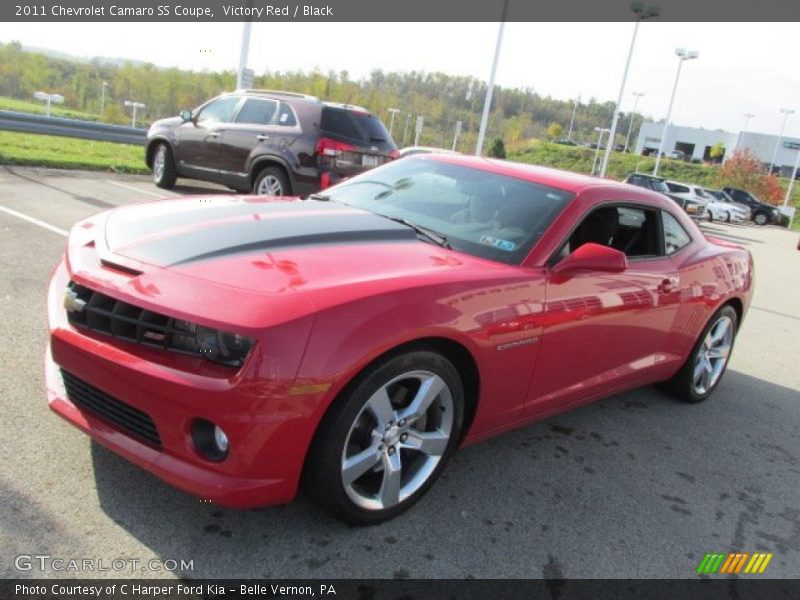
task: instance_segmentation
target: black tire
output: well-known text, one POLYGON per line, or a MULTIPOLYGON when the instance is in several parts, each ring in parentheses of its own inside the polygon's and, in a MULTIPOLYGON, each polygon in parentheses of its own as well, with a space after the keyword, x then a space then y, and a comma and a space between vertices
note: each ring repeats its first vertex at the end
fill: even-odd
POLYGON ((678 399, 688 403, 699 403, 709 397, 714 391, 724 376, 734 344, 738 327, 738 317, 734 308, 729 305, 725 305, 714 314, 701 333, 686 361, 678 372, 670 379, 658 385, 662 389, 678 399), (704 342, 712 329, 723 319, 730 319, 732 330, 729 350, 721 369, 713 384, 703 391, 698 391, 694 379, 694 375, 700 353, 704 347, 704 342))
POLYGON ((753 219, 754 223, 760 226, 764 226, 768 224, 769 220, 769 216, 764 211, 760 211, 753 214, 753 219))
MULTIPOLYGON (((370 366, 351 383, 334 403, 322 421, 310 449, 303 480, 304 488, 310 498, 331 514, 351 525, 372 525, 388 520, 407 510, 420 499, 436 480, 459 443, 464 415, 463 385, 458 372, 451 362, 439 353, 422 348, 382 359, 370 366), (444 451, 439 454, 433 465, 422 465, 426 461, 432 461, 433 457, 426 453, 409 449, 401 444, 402 437, 392 442, 375 437, 377 430, 385 431, 366 406, 374 394, 386 386, 388 390, 398 390, 387 394, 393 406, 400 400, 401 411, 404 399, 410 405, 416 393, 404 387, 404 380, 392 387, 386 385, 409 374, 422 372, 433 374, 446 384, 452 404, 446 402, 447 394, 443 389, 433 399, 424 418, 434 425, 434 419, 449 420, 443 407, 447 404, 452 417, 450 433, 444 451), (384 467, 395 453, 398 466, 404 456, 407 480, 403 487, 410 486, 405 498, 400 499, 403 491, 398 492, 398 503, 388 507, 365 507, 357 504, 352 496, 356 482, 382 480, 374 498, 381 498, 387 479, 384 467), (363 418, 375 423, 362 430, 361 436, 370 439, 377 460, 353 481, 348 492, 344 480, 344 467, 347 456, 345 445, 358 431, 363 418), (430 469, 421 484, 414 481, 414 466, 430 469)), ((372 449, 356 448, 349 457, 372 449)), ((394 428, 392 435, 401 430, 394 428)))
POLYGON ((287 177, 282 168, 274 166, 268 166, 261 170, 255 179, 252 190, 253 194, 261 195, 284 196, 291 195, 291 187, 287 177))
POLYGON ((725 218, 726 223, 730 223, 731 221, 731 215, 730 213, 726 213, 726 220, 725 218))
POLYGON ((159 142, 154 149, 152 165, 153 175, 153 179, 156 186, 165 189, 173 189, 177 178, 177 172, 171 148, 165 142, 159 142), (163 165, 159 162, 163 160, 163 165))

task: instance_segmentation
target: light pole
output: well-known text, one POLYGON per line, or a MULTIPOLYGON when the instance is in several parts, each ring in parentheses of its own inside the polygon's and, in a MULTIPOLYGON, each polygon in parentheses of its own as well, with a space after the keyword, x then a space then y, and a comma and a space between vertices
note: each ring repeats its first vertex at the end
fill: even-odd
POLYGON ((791 195, 794 182, 797 175, 798 169, 800 165, 800 148, 799 146, 793 169, 784 201, 783 207, 787 207, 791 195))
POLYGON ((772 173, 777 156, 784 134, 787 121, 789 115, 794 113, 794 110, 790 109, 781 108, 780 112, 784 114, 784 116, 780 133, 778 140, 776 144, 772 159, 770 165, 768 173, 772 175, 772 173))
POLYGON ((635 2, 631 4, 631 10, 636 16, 636 20, 632 37, 630 47, 625 66, 618 96, 614 109, 608 142, 606 148, 599 176, 604 177, 613 148, 619 116, 619 109, 623 96, 630 64, 636 40, 639 25, 643 20, 659 16, 661 9, 657 6, 650 6, 645 10, 644 5, 640 2, 635 2))
MULTIPOLYGON (((244 84, 249 83, 244 79, 252 79, 249 74, 245 74, 247 67, 249 51, 252 20, 246 20, 243 24, 240 52, 239 68, 237 74, 237 81, 236 88, 240 89, 253 86, 251 81, 249 86, 244 84)), ((252 9, 253 5, 253 0, 247 0, 245 8, 252 9)), ((246 13, 251 14, 251 9, 246 13)))
POLYGON ((38 100, 46 102, 46 116, 50 118, 51 112, 51 103, 59 104, 63 103, 64 99, 62 95, 56 94, 50 94, 40 91, 34 92, 34 98, 38 100))
POLYGON ((401 112, 399 109, 395 108, 390 108, 388 109, 391 114, 389 133, 390 137, 391 137, 396 115, 397 113, 401 112))
POLYGON ((635 98, 631 116, 628 130, 624 146, 624 152, 627 152, 633 124, 635 118, 638 101, 645 93, 635 92, 632 94, 635 98))
POLYGON ((104 113, 105 95, 106 89, 108 87, 108 83, 105 81, 103 81, 101 87, 100 113, 100 117, 102 118, 104 113))
POLYGON ((455 130, 452 148, 453 151, 457 150, 456 149, 458 138, 461 132, 462 128, 462 121, 457 121, 455 125, 455 130))
POLYGON ((599 154, 600 149, 602 144, 602 140, 604 133, 610 132, 610 129, 606 128, 595 127, 594 130, 599 133, 597 145, 594 156, 592 170, 591 174, 594 175, 599 154))
POLYGON ((136 125, 137 109, 143 109, 147 106, 143 103, 126 100, 123 104, 127 107, 132 107, 133 111, 132 116, 132 123, 131 127, 135 129, 136 125))
POLYGON ((492 67, 489 81, 485 98, 483 111, 475 153, 476 157, 481 155, 488 119, 492 98, 495 78, 504 29, 508 5, 508 0, 504 0, 501 18, 498 33, 492 67))
POLYGON ((748 124, 750 119, 754 117, 755 115, 751 113, 744 113, 743 116, 744 117, 744 121, 742 129, 740 133, 740 135, 742 135, 746 133, 748 124))
POLYGON ((656 176, 659 168, 661 156, 663 152, 671 116, 672 109, 680 76, 682 64, 686 61, 696 59, 700 56, 698 51, 688 51, 683 48, 676 48, 675 53, 679 59, 678 66, 668 109, 662 132, 661 138, 653 172, 653 175, 656 176))
POLYGON ((407 115, 405 121, 403 136, 403 147, 405 147, 407 138, 408 129, 411 113, 407 113, 407 115))
POLYGON ((577 108, 580 101, 580 94, 573 100, 574 104, 572 116, 570 122, 567 139, 571 141, 571 136, 576 115, 577 108))

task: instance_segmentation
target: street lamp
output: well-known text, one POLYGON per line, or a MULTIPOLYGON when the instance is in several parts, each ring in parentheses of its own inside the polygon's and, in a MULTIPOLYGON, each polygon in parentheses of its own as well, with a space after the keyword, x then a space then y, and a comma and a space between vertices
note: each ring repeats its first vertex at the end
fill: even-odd
POLYGON ((754 117, 755 117, 755 115, 751 113, 743 113, 744 121, 742 129, 740 133, 740 137, 741 136, 746 133, 748 124, 750 119, 754 117))
POLYGON ((619 109, 623 96, 630 64, 638 31, 639 24, 646 19, 656 17, 660 15, 660 8, 657 6, 644 7, 643 3, 639 2, 633 2, 630 7, 631 11, 636 15, 636 19, 634 29, 617 100, 614 109, 609 137, 600 172, 600 176, 604 177, 613 147, 619 116, 619 109))
POLYGON ((392 132, 395 119, 397 113, 402 112, 398 109, 396 108, 390 108, 388 109, 391 114, 389 133, 390 137, 391 137, 392 132))
POLYGON ((567 139, 571 141, 571 136, 576 115, 577 108, 580 101, 580 93, 574 101, 574 106, 572 115, 568 131, 567 139))
POLYGON ((63 103, 64 99, 62 95, 56 94, 50 94, 38 91, 34 93, 34 98, 38 100, 46 102, 46 116, 49 117, 51 113, 51 103, 59 104, 63 103))
POLYGON ((500 23, 490 77, 485 98, 483 112, 479 130, 478 139, 476 145, 475 156, 481 155, 489 114, 492 98, 495 78, 503 35, 509 0, 504 0, 500 23))
POLYGON ((791 195, 794 182, 797 176, 798 168, 800 165, 800 146, 798 150, 793 169, 784 201, 783 207, 787 207, 791 195))
POLYGON ((653 172, 653 175, 656 176, 659 168, 660 160, 662 155, 670 121, 673 105, 680 76, 682 64, 686 61, 696 59, 700 56, 698 51, 688 51, 683 48, 676 48, 675 53, 679 59, 678 66, 669 105, 662 132, 661 138, 653 172))
POLYGON ((779 137, 777 142, 775 148, 768 172, 770 174, 772 173, 779 149, 783 138, 786 125, 789 114, 794 114, 795 111, 790 109, 781 108, 780 112, 784 114, 782 125, 779 137))
POLYGON ((131 127, 134 128, 136 127, 136 123, 137 109, 143 109, 147 106, 143 103, 126 100, 123 104, 127 107, 133 107, 132 119, 132 123, 131 127))
POLYGON ((635 118, 638 101, 645 93, 635 92, 632 94, 635 98, 628 130, 624 146, 624 152, 627 152, 628 150, 629 141, 632 130, 633 123, 635 118))
POLYGON ((101 118, 103 117, 104 111, 105 95, 106 89, 108 87, 108 83, 105 81, 103 81, 101 87, 100 113, 101 118))
POLYGON ((599 151, 602 144, 602 140, 604 133, 610 133, 610 129, 606 128, 595 127, 593 130, 599 133, 598 141, 596 146, 591 175, 594 175, 599 154, 599 151))

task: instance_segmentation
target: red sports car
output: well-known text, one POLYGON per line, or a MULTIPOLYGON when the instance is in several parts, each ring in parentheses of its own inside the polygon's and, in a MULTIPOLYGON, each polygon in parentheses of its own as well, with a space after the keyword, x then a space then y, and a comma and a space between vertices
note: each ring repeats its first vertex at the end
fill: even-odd
POLYGON ((642 188, 550 169, 457 155, 421 155, 390 163, 304 199, 232 196, 185 198, 121 207, 78 223, 71 232, 65 258, 55 269, 48 296, 50 341, 46 362, 48 398, 51 409, 104 445, 183 490, 222 505, 248 507, 289 502, 303 483, 311 498, 348 523, 373 524, 405 511, 431 487, 455 449, 611 394, 658 382, 687 403, 705 400, 720 382, 753 289, 753 263, 747 250, 707 237, 671 200, 642 188))

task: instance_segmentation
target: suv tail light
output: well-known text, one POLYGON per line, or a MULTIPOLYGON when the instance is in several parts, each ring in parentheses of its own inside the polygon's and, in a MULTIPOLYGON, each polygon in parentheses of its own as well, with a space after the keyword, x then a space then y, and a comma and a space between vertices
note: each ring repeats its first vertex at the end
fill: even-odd
POLYGON ((321 137, 317 142, 315 150, 316 154, 323 156, 330 156, 335 157, 344 152, 351 152, 356 150, 355 146, 329 138, 321 137))

